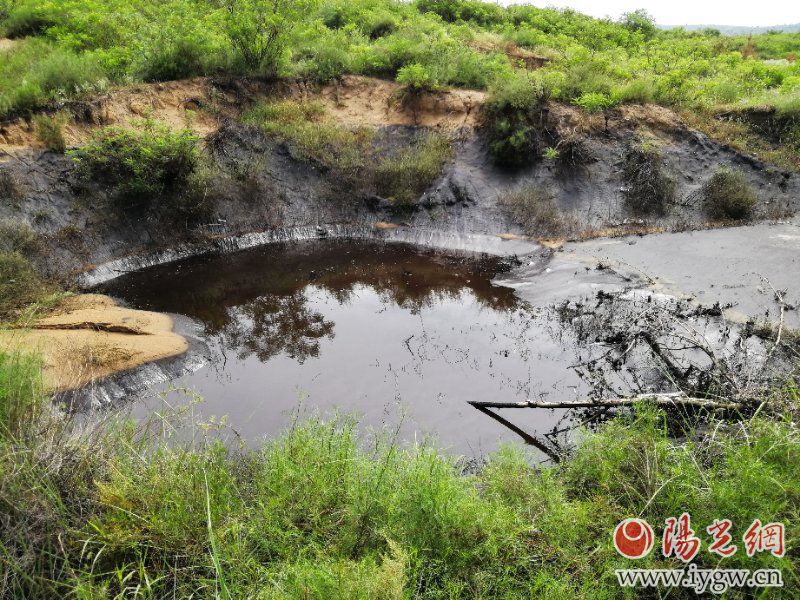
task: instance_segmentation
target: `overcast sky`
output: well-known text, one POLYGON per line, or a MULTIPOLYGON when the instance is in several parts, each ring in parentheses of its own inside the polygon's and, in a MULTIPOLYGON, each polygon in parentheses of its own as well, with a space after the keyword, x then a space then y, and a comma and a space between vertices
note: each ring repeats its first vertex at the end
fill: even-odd
MULTIPOLYGON (((598 17, 610 16, 616 18, 623 13, 632 11, 638 8, 644 8, 662 25, 712 24, 725 25, 763 26, 800 23, 800 0, 751 0, 747 2, 741 1, 705 0, 525 0, 525 2, 539 7, 552 6, 563 8, 572 8, 580 12, 598 17)), ((522 0, 503 0, 503 4, 522 3, 522 0)))

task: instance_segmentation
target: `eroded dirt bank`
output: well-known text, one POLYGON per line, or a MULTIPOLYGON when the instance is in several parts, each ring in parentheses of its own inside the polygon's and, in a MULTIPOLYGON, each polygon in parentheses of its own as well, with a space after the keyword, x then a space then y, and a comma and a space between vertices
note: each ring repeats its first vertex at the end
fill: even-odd
POLYGON ((588 153, 584 164, 567 170, 555 160, 541 159, 533 167, 511 171, 492 166, 479 130, 481 93, 458 90, 429 97, 408 107, 393 101, 396 83, 349 76, 340 84, 319 89, 296 82, 270 86, 246 81, 199 79, 136 87, 65 107, 72 117, 65 131, 68 145, 79 145, 94 128, 109 124, 129 125, 146 115, 178 128, 188 126, 207 138, 208 150, 218 169, 215 181, 215 205, 212 216, 200 223, 177 222, 158 209, 142 215, 122 213, 114 208, 106 188, 79 181, 71 158, 42 150, 29 122, 21 119, 0 124, 0 171, 19 184, 18 195, 0 202, 0 223, 10 227, 30 227, 38 239, 30 254, 50 273, 74 273, 118 258, 166 250, 182 243, 199 243, 242 234, 308 226, 336 224, 369 228, 380 222, 407 229, 422 228, 457 234, 527 234, 497 202, 502 195, 520 184, 531 184, 552 194, 564 219, 566 238, 704 227, 706 222, 694 195, 718 165, 731 165, 741 170, 760 197, 755 218, 777 218, 795 212, 800 202, 800 176, 770 166, 687 128, 671 110, 652 106, 626 106, 602 116, 583 114, 572 108, 554 104, 548 109, 545 126, 555 137, 581 133, 588 153), (376 145, 391 150, 403 149, 419 126, 437 128, 454 136, 455 157, 411 210, 397 211, 391 202, 341 179, 340 175, 299 157, 291 144, 273 141, 254 127, 239 124, 235 118, 247 106, 264 97, 312 98, 321 101, 339 123, 377 128, 376 145), (663 216, 632 216, 623 205, 621 168, 626 147, 640 139, 660 147, 670 171, 677 178, 678 200, 663 216))

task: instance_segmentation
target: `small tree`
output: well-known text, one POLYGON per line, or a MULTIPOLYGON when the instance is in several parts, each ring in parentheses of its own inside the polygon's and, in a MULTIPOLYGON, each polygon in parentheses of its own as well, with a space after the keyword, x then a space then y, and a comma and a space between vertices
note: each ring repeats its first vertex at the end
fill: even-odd
POLYGON ((657 31, 654 18, 644 9, 639 9, 632 12, 625 13, 622 18, 622 24, 628 29, 633 32, 641 33, 646 40, 652 39, 655 35, 657 31))
POLYGON ((227 15, 225 29, 227 35, 232 45, 247 69, 269 77, 278 76, 287 44, 287 37, 294 24, 299 18, 303 3, 297 0, 226 0, 227 15))

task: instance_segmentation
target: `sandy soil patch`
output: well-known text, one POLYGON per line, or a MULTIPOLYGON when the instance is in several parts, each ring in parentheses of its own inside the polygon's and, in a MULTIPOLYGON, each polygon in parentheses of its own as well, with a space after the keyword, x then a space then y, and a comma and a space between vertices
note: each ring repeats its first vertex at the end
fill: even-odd
MULTIPOLYGON (((97 127, 109 125, 132 126, 144 118, 151 117, 176 129, 187 128, 202 136, 208 135, 219 128, 218 119, 202 107, 209 106, 210 86, 206 77, 186 80, 151 84, 142 84, 113 91, 84 102, 76 102, 71 105, 72 116, 63 131, 68 146, 77 146, 83 144, 97 127)), ((0 123, 0 151, 12 152, 29 148, 44 148, 37 138, 31 121, 21 117, 0 123)))
POLYGON ((415 102, 403 106, 397 99, 397 93, 401 86, 395 82, 359 76, 345 76, 340 83, 324 87, 320 92, 312 91, 308 95, 309 99, 317 97, 325 103, 330 114, 340 122, 349 125, 361 125, 377 127, 396 125, 412 125, 443 129, 456 129, 462 127, 473 127, 477 125, 481 106, 485 97, 484 92, 457 89, 424 95, 415 102))
MULTIPOLYGON (((478 91, 456 89, 425 95, 406 107, 396 101, 396 93, 401 87, 395 82, 359 76, 345 76, 340 83, 319 87, 297 81, 281 82, 271 86, 255 82, 236 82, 214 88, 209 78, 198 78, 160 83, 140 84, 115 90, 85 101, 77 101, 70 104, 71 117, 63 131, 68 146, 79 146, 87 140, 93 130, 101 126, 114 125, 135 127, 138 120, 151 117, 175 129, 187 128, 204 137, 216 131, 224 120, 233 118, 252 103, 268 97, 314 99, 322 101, 333 118, 346 125, 376 127, 396 125, 415 125, 450 130, 477 125, 484 94, 478 91)), ((32 148, 44 149, 44 145, 38 140, 31 120, 20 117, 0 123, 0 152, 14 153, 32 148)))
POLYGON ((76 388, 113 373, 130 369, 152 361, 181 354, 187 350, 188 345, 185 339, 172 331, 172 318, 162 314, 119 307, 111 298, 102 295, 86 294, 71 298, 58 311, 38 320, 30 329, 9 329, 0 331, 0 348, 12 351, 32 351, 41 353, 44 361, 44 378, 47 389, 54 392, 76 388))
POLYGON ((0 38, 0 52, 6 51, 12 48, 16 44, 16 40, 5 38, 0 38))

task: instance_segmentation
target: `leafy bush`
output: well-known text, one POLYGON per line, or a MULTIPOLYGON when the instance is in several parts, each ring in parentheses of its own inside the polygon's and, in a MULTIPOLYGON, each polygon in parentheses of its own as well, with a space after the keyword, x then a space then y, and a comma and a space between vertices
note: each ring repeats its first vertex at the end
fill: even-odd
POLYGON ((674 202, 677 185, 675 180, 666 173, 663 164, 663 160, 660 153, 656 148, 646 145, 639 145, 628 148, 625 155, 622 176, 624 184, 623 195, 627 209, 636 214, 664 214, 670 204, 674 202))
POLYGON ((275 77, 282 72, 285 61, 289 33, 298 19, 302 18, 300 1, 296 0, 276 0, 272 2, 263 2, 259 0, 231 0, 228 5, 228 11, 225 22, 225 32, 243 65, 250 71, 266 77, 275 77))
POLYGON ((378 194, 390 199, 399 205, 409 205, 415 202, 424 191, 430 186, 452 156, 450 141, 441 134, 427 133, 416 140, 411 148, 404 149, 395 155, 384 156, 377 165, 374 175, 378 194))
POLYGON ((540 154, 542 150, 541 135, 539 131, 542 107, 545 96, 545 90, 540 80, 532 76, 525 74, 500 83, 492 90, 483 107, 485 119, 485 130, 490 156, 496 164, 507 166, 519 166, 533 162, 540 154))
POLYGON ((398 70, 396 81, 405 87, 408 93, 413 94, 418 94, 432 91, 437 87, 433 78, 427 69, 422 65, 418 63, 413 63, 404 66, 398 70))
POLYGON ((26 4, 22 4, 9 10, 7 16, 2 24, 6 36, 10 38, 19 38, 30 36, 38 35, 58 23, 58 17, 53 10, 48 10, 52 5, 39 7, 26 4))
POLYGON ((701 190, 704 210, 713 219, 724 219, 741 220, 750 217, 758 199, 752 187, 742 172, 721 166, 703 186, 701 190))
POLYGON ((46 286, 29 261, 17 252, 8 252, 0 251, 0 319, 7 317, 12 313, 30 303, 34 302, 46 292, 46 286))
POLYGON ((52 115, 42 114, 38 114, 34 116, 32 121, 37 139, 45 145, 48 149, 58 153, 64 153, 66 150, 66 142, 63 130, 69 119, 69 114, 65 112, 60 112, 52 115))
POLYGON ((347 48, 347 43, 342 41, 343 37, 336 32, 330 36, 326 36, 302 49, 299 55, 301 60, 298 69, 300 74, 313 80, 318 83, 326 83, 339 78, 351 71, 353 59, 347 48))
POLYGON ((594 93, 583 93, 574 103, 588 112, 601 112, 610 108, 616 103, 607 94, 594 93))
POLYGON ((563 233, 564 223, 561 213, 552 195, 548 190, 533 184, 524 184, 501 194, 498 200, 498 204, 506 209, 515 221, 528 236, 542 236, 557 235, 563 233))
POLYGON ((151 206, 154 202, 178 197, 187 185, 198 166, 199 159, 198 138, 189 130, 171 131, 168 126, 150 120, 144 120, 138 124, 137 130, 113 126, 97 130, 85 146, 70 152, 77 165, 78 174, 86 180, 101 182, 111 187, 117 204, 125 210, 151 206))
POLYGON ((211 71, 208 58, 210 53, 208 46, 203 44, 201 39, 180 34, 176 37, 164 36, 159 43, 155 43, 144 53, 138 66, 139 76, 146 81, 163 81, 181 79, 206 74, 211 71))
POLYGON ((640 34, 646 39, 652 39, 656 34, 658 30, 655 23, 655 19, 643 9, 639 9, 632 12, 625 13, 622 19, 622 23, 627 29, 640 34))

